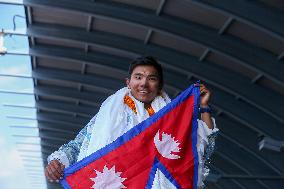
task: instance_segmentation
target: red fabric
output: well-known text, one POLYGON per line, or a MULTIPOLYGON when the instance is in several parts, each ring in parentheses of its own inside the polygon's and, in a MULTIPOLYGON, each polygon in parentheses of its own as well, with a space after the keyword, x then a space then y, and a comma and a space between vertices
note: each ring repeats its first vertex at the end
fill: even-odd
POLYGON ((192 124, 194 105, 194 97, 193 95, 166 114, 156 122, 126 143, 107 154, 99 159, 94 161, 87 166, 66 177, 66 179, 71 189, 84 189, 91 188, 94 183, 90 178, 96 177, 96 173, 94 170, 102 172, 105 164, 109 169, 115 165, 115 172, 122 172, 121 177, 126 179, 123 183, 127 188, 134 189, 144 188, 148 180, 150 171, 153 165, 154 158, 157 157, 159 161, 163 164, 181 187, 189 189, 193 188, 193 181, 194 171, 194 156, 192 146, 192 124), (180 152, 174 153, 182 157, 178 159, 169 159, 162 157, 155 147, 154 140, 154 136, 159 131, 161 137, 163 132, 170 134, 179 142, 180 152))

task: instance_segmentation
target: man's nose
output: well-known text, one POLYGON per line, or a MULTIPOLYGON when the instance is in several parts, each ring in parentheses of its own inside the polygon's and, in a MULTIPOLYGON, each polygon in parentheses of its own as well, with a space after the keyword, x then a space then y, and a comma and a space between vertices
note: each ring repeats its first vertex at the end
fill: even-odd
POLYGON ((148 81, 147 78, 143 78, 140 83, 141 86, 147 86, 148 85, 148 81))

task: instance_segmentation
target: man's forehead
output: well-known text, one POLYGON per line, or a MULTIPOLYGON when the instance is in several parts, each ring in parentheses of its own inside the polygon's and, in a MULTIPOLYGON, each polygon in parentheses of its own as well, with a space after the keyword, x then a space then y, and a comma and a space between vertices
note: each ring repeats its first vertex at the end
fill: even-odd
POLYGON ((138 65, 140 66, 136 66, 134 69, 132 74, 136 75, 140 75, 142 74, 158 76, 158 72, 154 66, 148 65, 138 65))

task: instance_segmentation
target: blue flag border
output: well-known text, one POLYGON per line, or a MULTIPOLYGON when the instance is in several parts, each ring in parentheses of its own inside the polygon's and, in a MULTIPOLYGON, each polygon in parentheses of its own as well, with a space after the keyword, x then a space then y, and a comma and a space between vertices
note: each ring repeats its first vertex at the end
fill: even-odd
MULTIPOLYGON (((192 125, 192 146, 194 157, 194 170, 193 189, 197 189, 198 173, 198 154, 196 146, 197 144, 197 131, 198 123, 197 123, 199 103, 199 97, 200 93, 199 86, 192 85, 185 90, 181 94, 155 114, 137 125, 118 138, 113 142, 107 145, 101 149, 95 152, 89 156, 72 165, 64 170, 64 175, 63 180, 60 181, 61 185, 66 189, 71 189, 67 181, 66 182, 66 177, 72 174, 96 160, 109 153, 115 149, 126 143, 133 138, 138 135, 157 121, 166 114, 172 110, 187 99, 189 96, 194 95, 194 109, 192 125)), ((167 178, 170 180, 172 178, 167 178)))
POLYGON ((173 176, 172 178, 172 176, 165 166, 161 163, 157 157, 155 157, 153 165, 151 170, 149 176, 145 189, 151 189, 154 181, 157 169, 159 169, 165 176, 177 189, 181 189, 181 188, 177 182, 173 176))

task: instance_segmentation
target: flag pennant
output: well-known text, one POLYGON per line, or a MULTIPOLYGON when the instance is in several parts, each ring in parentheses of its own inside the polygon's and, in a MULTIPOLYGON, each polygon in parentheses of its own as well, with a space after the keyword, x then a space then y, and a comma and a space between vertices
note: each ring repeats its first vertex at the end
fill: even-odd
POLYGON ((92 188, 99 189, 117 189, 124 188, 135 189, 154 188, 156 189, 167 188, 197 189, 198 170, 197 137, 197 123, 199 95, 199 88, 192 85, 170 103, 152 116, 134 127, 116 140, 108 145, 69 167, 64 170, 64 177, 61 183, 65 189, 88 189, 92 188))

